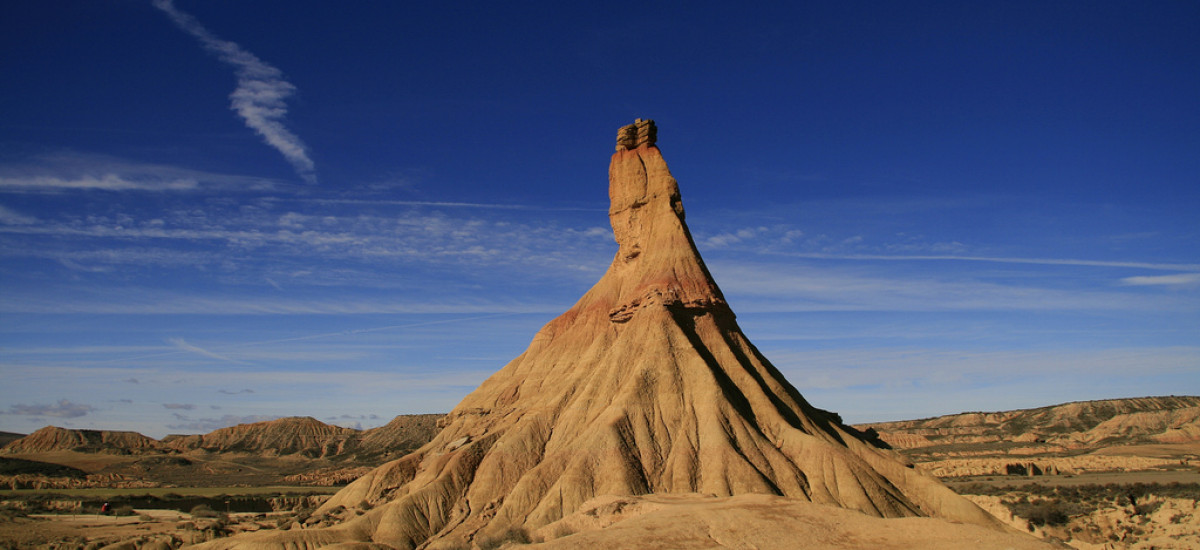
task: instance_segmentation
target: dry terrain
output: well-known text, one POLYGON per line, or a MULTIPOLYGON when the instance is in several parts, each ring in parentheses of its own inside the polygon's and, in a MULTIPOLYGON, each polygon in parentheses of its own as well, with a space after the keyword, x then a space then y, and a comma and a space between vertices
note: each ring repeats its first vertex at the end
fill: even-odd
POLYGON ((0 447, 0 486, 12 489, 35 488, 138 487, 179 487, 291 485, 343 486, 383 461, 409 453, 433 437, 441 415, 400 415, 386 425, 363 432, 329 425, 308 417, 294 417, 224 428, 204 435, 170 436, 159 441, 136 433, 67 429, 50 426, 0 447), (39 467, 16 468, 14 459, 44 463, 39 467), (54 465, 73 468, 75 472, 58 471, 54 465))

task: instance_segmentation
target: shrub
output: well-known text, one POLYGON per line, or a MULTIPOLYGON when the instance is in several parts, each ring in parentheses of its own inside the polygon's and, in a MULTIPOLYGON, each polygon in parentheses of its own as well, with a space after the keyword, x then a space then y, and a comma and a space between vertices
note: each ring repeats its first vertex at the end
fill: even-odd
POLYGON ((531 540, 527 531, 523 528, 515 527, 495 537, 489 537, 479 540, 478 543, 480 550, 495 550, 501 547, 507 543, 525 544, 529 544, 531 540))
POLYGON ((1160 501, 1148 502, 1143 502, 1135 504, 1134 509, 1136 515, 1146 516, 1152 514, 1156 511, 1163 505, 1164 501, 1158 500, 1160 501))
POLYGON ((1071 515, 1076 512, 1075 507, 1056 500, 1045 499, 1031 502, 1016 502, 1009 505, 1012 512, 1016 515, 1026 519, 1034 526, 1044 526, 1049 525, 1054 526, 1066 524, 1069 520, 1071 515))
POLYGON ((208 518, 217 518, 219 514, 206 504, 198 504, 191 509, 190 513, 193 517, 208 518))
POLYGON ((128 505, 123 505, 113 509, 112 514, 115 516, 132 516, 136 513, 132 506, 128 505))

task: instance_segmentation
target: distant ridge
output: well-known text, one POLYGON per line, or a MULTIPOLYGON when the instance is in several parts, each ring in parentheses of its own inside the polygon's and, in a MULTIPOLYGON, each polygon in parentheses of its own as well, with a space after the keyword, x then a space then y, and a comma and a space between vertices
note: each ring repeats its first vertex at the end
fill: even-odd
POLYGON ((358 434, 357 430, 329 425, 310 417, 287 417, 269 421, 243 424, 216 430, 207 434, 173 438, 168 445, 181 451, 201 450, 218 453, 243 453, 269 456, 298 454, 313 458, 335 456, 342 453, 358 434))
POLYGON ((1171 442, 1200 440, 1200 396, 1152 396, 1071 402, 1034 408, 995 412, 967 412, 923 419, 859 424, 856 428, 876 430, 885 442, 899 448, 913 448, 952 444, 1012 441, 1037 442, 1077 447, 1121 443, 1171 442))
POLYGON ((62 451, 71 451, 88 453, 133 454, 161 452, 164 447, 156 440, 133 431, 81 430, 47 426, 29 435, 11 442, 0 449, 1 454, 17 454, 62 451))
POLYGON ((24 437, 29 434, 23 434, 8 432, 0 432, 0 447, 2 447, 13 441, 20 439, 24 437))
POLYGON ((210 453, 233 453, 269 456, 300 455, 309 458, 324 458, 336 460, 377 460, 411 451, 431 439, 438 429, 436 424, 443 415, 435 414, 399 415, 386 425, 366 430, 358 430, 330 425, 310 417, 289 417, 218 429, 206 434, 166 436, 160 441, 133 431, 82 430, 48 426, 26 436, 19 436, 0 449, 0 454, 12 455, 68 451, 83 453, 140 454, 205 452, 210 453))

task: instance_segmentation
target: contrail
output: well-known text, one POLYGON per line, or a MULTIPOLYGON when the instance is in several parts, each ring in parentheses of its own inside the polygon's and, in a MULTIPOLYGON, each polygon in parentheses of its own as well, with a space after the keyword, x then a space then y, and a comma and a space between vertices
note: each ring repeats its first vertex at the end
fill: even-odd
POLYGON ((316 183, 315 165, 308 156, 305 144, 282 124, 287 111, 285 100, 293 94, 296 87, 284 79, 282 71, 258 58, 235 43, 217 38, 192 16, 177 9, 173 4, 173 0, 153 0, 154 6, 167 14, 178 27, 197 38, 204 48, 235 69, 238 82, 237 88, 230 94, 231 108, 243 118, 247 126, 254 130, 271 146, 278 150, 292 166, 300 177, 310 183, 316 183))
POLYGON ((180 338, 168 338, 168 342, 183 351, 197 354, 214 359, 229 362, 241 364, 247 364, 245 363, 210 351, 191 344, 180 338))

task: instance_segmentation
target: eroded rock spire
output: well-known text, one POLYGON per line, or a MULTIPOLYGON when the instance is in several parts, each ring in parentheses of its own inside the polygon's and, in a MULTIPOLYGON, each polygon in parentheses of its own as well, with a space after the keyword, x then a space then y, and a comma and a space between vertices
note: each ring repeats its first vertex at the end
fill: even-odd
POLYGON ((208 544, 204 548, 312 548, 340 543, 359 543, 353 548, 438 549, 475 547, 517 529, 542 530, 604 495, 772 495, 855 510, 877 517, 937 516, 980 525, 999 525, 996 519, 842 423, 837 415, 812 406, 746 338, 700 257, 686 226, 678 186, 656 146, 653 122, 640 120, 621 129, 610 166, 610 215, 618 250, 607 272, 574 306, 542 327, 524 352, 491 376, 444 418, 442 432, 415 452, 377 468, 334 495, 317 513, 360 507, 371 509, 356 519, 328 529, 254 533, 208 544))

